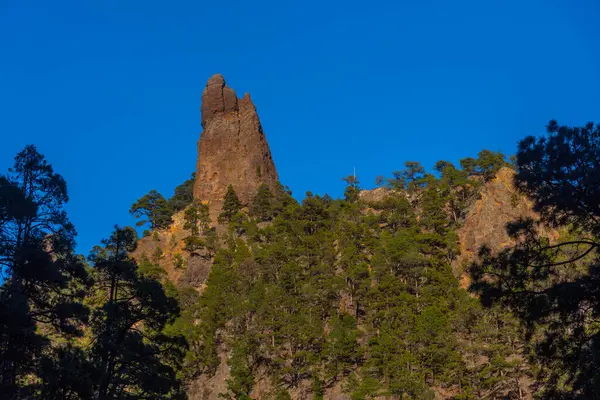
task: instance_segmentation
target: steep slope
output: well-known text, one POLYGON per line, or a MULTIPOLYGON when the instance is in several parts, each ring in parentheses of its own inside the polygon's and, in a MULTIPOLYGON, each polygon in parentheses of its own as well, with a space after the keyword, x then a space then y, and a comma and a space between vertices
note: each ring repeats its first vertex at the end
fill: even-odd
POLYGON ((189 235, 189 231, 184 228, 184 223, 183 212, 173 215, 173 223, 168 229, 153 231, 151 235, 145 237, 139 240, 136 250, 133 255, 139 263, 143 256, 146 257, 154 263, 159 265, 165 270, 170 281, 179 285, 188 285, 201 289, 210 271, 213 260, 204 253, 198 254, 191 254, 185 250, 184 238, 189 235))
MULTIPOLYGON (((199 364, 190 366, 193 378, 188 381, 188 394, 192 400, 217 399, 224 394, 243 393, 251 398, 276 398, 283 393, 294 399, 315 399, 315 383, 325 398, 346 400, 366 390, 383 395, 410 390, 415 395, 449 399, 466 391, 485 395, 489 381, 500 397, 509 394, 515 381, 528 399, 527 365, 513 345, 499 341, 514 334, 506 316, 485 311, 459 287, 457 279, 484 243, 496 251, 511 244, 505 232, 505 224, 519 217, 535 217, 529 202, 512 187, 513 170, 503 168, 462 209, 468 212, 454 235, 458 221, 451 219, 447 200, 439 194, 449 192, 435 179, 427 181, 421 188, 398 191, 383 188, 360 192, 360 202, 308 196, 302 203, 280 208, 277 217, 260 220, 241 209, 242 218, 226 226, 217 226, 222 250, 216 258, 204 251, 186 252, 184 238, 191 233, 184 226, 183 212, 174 215, 170 228, 156 231, 141 240, 135 255, 139 260, 143 254, 166 270, 169 279, 181 287, 190 286, 202 293, 199 302, 186 305, 195 318, 190 326, 195 354, 202 359, 199 364), (468 374, 472 386, 463 388, 455 376, 468 374), (435 351, 441 361, 430 364, 427 351, 435 351), (396 365, 407 365, 408 355, 411 367, 398 376, 396 365), (455 255, 458 236, 460 255, 450 266, 450 258, 455 255), (369 380, 374 370, 381 381, 369 380), (384 353, 389 360, 377 359, 384 353), (497 343, 489 349, 487 343, 497 343)), ((209 80, 202 96, 202 134, 199 143, 194 198, 208 204, 214 224, 228 186, 232 185, 245 206, 250 203, 262 183, 275 190, 278 177, 256 110, 248 95, 240 100, 219 74, 209 80)), ((466 287, 469 281, 463 277, 461 287, 466 287)), ((271 198, 269 208, 278 203, 271 198)), ((472 186, 467 176, 465 187, 472 186)))
MULTIPOLYGON (((468 284, 468 279, 464 274, 465 269, 471 261, 475 259, 481 246, 488 245, 494 253, 515 244, 506 231, 507 224, 520 218, 530 218, 537 220, 539 216, 533 210, 533 205, 531 201, 517 191, 513 184, 515 170, 503 166, 490 181, 483 184, 475 200, 469 207, 464 218, 456 232, 459 239, 459 254, 452 264, 453 271, 456 276, 461 278, 461 285, 466 288, 468 284)), ((367 204, 372 204, 380 202, 390 195, 390 191, 384 187, 360 192, 360 198, 367 204)), ((547 228, 542 228, 542 233, 554 240, 558 239, 558 232, 547 228)))
MULTIPOLYGON (((242 99, 238 99, 234 90, 228 87, 222 75, 216 74, 209 79, 202 94, 201 113, 201 122, 203 129, 198 145, 198 153, 194 186, 193 190, 194 198, 209 205, 211 218, 215 224, 227 189, 230 183, 244 205, 249 204, 262 184, 268 185, 271 190, 275 192, 278 176, 255 106, 247 92, 242 99)), ((172 282, 201 288, 210 270, 212 263, 211 257, 204 254, 191 254, 185 250, 184 238, 190 234, 184 227, 183 211, 173 215, 173 222, 169 229, 155 231, 149 236, 141 239, 134 255, 138 260, 144 255, 164 268, 172 282)))
MULTIPOLYGON (((514 170, 503 166, 498 172, 495 177, 484 185, 477 200, 471 206, 462 225, 457 231, 460 243, 460 255, 452 264, 455 275, 461 277, 461 286, 467 287, 469 283, 468 276, 463 274, 465 268, 470 261, 474 260, 481 246, 487 245, 495 252, 515 244, 506 233, 506 224, 520 218, 530 218, 537 219, 538 215, 533 210, 531 202, 517 191, 513 184, 514 170)), ((543 232, 553 239, 558 238, 558 233, 548 229, 543 232)))

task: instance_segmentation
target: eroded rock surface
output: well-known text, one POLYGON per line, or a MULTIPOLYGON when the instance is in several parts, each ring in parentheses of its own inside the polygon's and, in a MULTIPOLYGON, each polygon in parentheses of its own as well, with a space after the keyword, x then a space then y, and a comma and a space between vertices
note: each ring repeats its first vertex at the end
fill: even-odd
MULTIPOLYGON (((531 201, 517 191, 513 184, 514 170, 504 166, 491 181, 486 183, 480 192, 480 196, 469 209, 463 224, 457 231, 460 242, 460 254, 453 264, 454 273, 461 278, 461 286, 466 287, 469 283, 468 277, 463 273, 466 265, 476 259, 479 250, 482 245, 487 245, 494 253, 515 244, 506 232, 506 225, 520 218, 532 218, 536 221, 539 217, 533 210, 533 205, 531 201)), ((558 233, 549 229, 544 229, 543 233, 547 235, 554 240, 558 238, 558 233)))
POLYGON ((233 186, 242 203, 247 204, 251 201, 258 188, 264 183, 274 190, 278 177, 267 141, 254 105, 249 95, 245 94, 242 99, 238 99, 233 89, 228 87, 223 77, 217 74, 210 78, 202 94, 201 117, 203 129, 198 145, 198 154, 194 192, 194 197, 200 200, 207 201, 213 212, 221 207, 223 198, 229 184, 233 186))

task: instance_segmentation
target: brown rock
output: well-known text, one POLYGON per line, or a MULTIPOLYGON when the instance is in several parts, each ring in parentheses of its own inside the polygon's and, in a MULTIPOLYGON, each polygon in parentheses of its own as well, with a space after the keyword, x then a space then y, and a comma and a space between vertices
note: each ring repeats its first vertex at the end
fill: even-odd
POLYGON ((379 188, 368 190, 362 190, 359 194, 359 198, 366 203, 372 205, 370 204, 376 203, 381 201, 390 195, 390 190, 385 187, 379 187, 379 188))
MULTIPOLYGON (((185 249, 184 238, 189 235, 189 231, 183 228, 185 222, 183 212, 178 212, 173 217, 173 222, 168 229, 155 230, 148 236, 141 238, 138 242, 136 250, 132 253, 132 257, 139 263, 144 256, 157 263, 165 270, 170 281, 177 284, 190 284, 191 279, 188 272, 188 265, 192 264, 197 272, 200 268, 197 263, 185 249), (154 260, 153 257, 158 247, 161 249, 163 256, 158 260, 154 260), (183 266, 176 265, 176 255, 182 257, 183 266)), ((207 273, 201 272, 200 276, 205 277, 207 273)), ((194 287, 201 288, 201 284, 195 284, 194 287)))
MULTIPOLYGON (((460 255, 453 264, 454 273, 460 277, 461 287, 467 287, 470 283, 469 277, 464 274, 464 267, 476 258, 480 247, 485 244, 494 252, 504 249, 515 244, 506 231, 506 225, 520 218, 527 218, 540 219, 534 211, 531 201, 519 193, 513 184, 514 170, 503 167, 491 181, 485 184, 478 198, 470 208, 466 216, 464 223, 457 232, 460 240, 460 255)), ((544 233, 554 240, 559 237, 557 232, 544 228, 544 233)))
POLYGON ((234 90, 228 87, 224 79, 219 73, 209 79, 203 92, 201 109, 202 125, 205 129, 207 125, 216 114, 223 113, 238 111, 237 102, 237 98, 234 90))
POLYGON ((220 208, 229 183, 233 186, 242 203, 246 204, 250 202, 260 185, 265 183, 273 190, 279 178, 255 107, 247 93, 241 100, 237 98, 235 92, 227 86, 222 76, 217 74, 209 79, 202 95, 201 118, 203 129, 198 145, 198 155, 194 197, 211 205, 211 215, 220 208))

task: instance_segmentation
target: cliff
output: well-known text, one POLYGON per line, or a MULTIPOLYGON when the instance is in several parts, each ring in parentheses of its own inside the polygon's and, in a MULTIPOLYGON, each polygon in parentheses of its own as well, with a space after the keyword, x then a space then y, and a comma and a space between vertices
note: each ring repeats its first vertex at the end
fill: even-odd
MULTIPOLYGON (((220 210, 227 188, 231 183, 242 203, 249 205, 261 183, 275 189, 278 179, 274 163, 254 105, 247 94, 240 100, 219 74, 208 80, 202 95, 201 118, 203 129, 198 145, 198 160, 193 194, 195 199, 208 203, 213 220, 220 210)), ((460 221, 460 228, 456 232, 459 240, 460 254, 451 265, 463 288, 470 284, 464 268, 476 257, 479 248, 486 243, 495 252, 512 244, 505 230, 506 224, 520 217, 537 217, 530 202, 513 187, 514 170, 502 168, 493 179, 483 185, 468 207, 465 218, 460 221)), ((190 234, 184 227, 183 211, 174 215, 170 228, 156 231, 141 240, 134 256, 139 259, 143 253, 167 270, 168 278, 179 286, 192 286, 208 297, 212 292, 229 294, 206 304, 220 304, 212 311, 222 316, 221 306, 227 299, 244 298, 249 293, 231 292, 231 284, 211 281, 216 290, 204 290, 214 259, 202 250, 191 254, 185 250, 184 238, 190 234)), ((293 371, 294 356, 286 350, 292 348, 287 336, 277 333, 280 346, 275 346, 275 335, 261 315, 237 317, 249 329, 271 338, 269 342, 261 343, 254 351, 252 360, 260 360, 253 364, 250 398, 271 398, 281 386, 273 374, 274 359, 288 370, 293 371)), ((215 368, 211 373, 203 371, 187 382, 188 395, 191 400, 215 400, 228 392, 228 386, 236 373, 232 366, 232 345, 239 339, 228 322, 209 333, 214 340, 215 368)), ((320 221, 349 243, 346 249, 339 248, 339 239, 329 243, 330 236, 323 234, 316 241, 304 230, 289 232, 286 224, 263 222, 288 239, 300 237, 314 259, 325 259, 335 270, 336 282, 354 282, 329 259, 339 260, 352 249, 351 237, 342 234, 348 227, 359 230, 352 220, 331 223, 326 210, 322 209, 322 214, 310 214, 310 218, 320 221)), ((275 262, 284 265, 300 265, 299 261, 288 248, 264 235, 257 239, 241 231, 240 238, 253 244, 248 255, 249 275, 234 275, 235 279, 249 279, 239 287, 250 287, 260 280, 273 287, 281 283, 268 280, 270 264, 260 264, 266 254, 286 255, 275 262), (255 276, 252 268, 265 270, 255 276)), ((354 345, 364 349, 369 348, 368 339, 376 331, 367 329, 368 321, 362 320, 359 311, 367 313, 368 304, 355 305, 343 286, 333 293, 342 300, 325 304, 321 315, 357 314, 356 334, 362 337, 354 345)), ((262 304, 258 309, 274 308, 279 318, 299 314, 318 303, 303 303, 314 298, 301 291, 294 291, 281 298, 252 298, 262 304), (290 311, 275 304, 286 304, 289 295, 304 305, 290 311)), ((378 207, 393 192, 385 187, 359 193, 364 206, 355 218, 381 216, 379 228, 388 229, 393 218, 385 215, 391 210, 378 207)), ((464 360, 479 360, 467 363, 469 369, 475 371, 489 361, 488 355, 475 346, 469 333, 462 332, 456 343, 464 360)), ((285 390, 292 399, 314 399, 313 381, 308 376, 301 375, 285 390)), ((345 388, 346 380, 324 382, 323 398, 346 400, 352 398, 345 388)), ((309 277, 330 272, 326 268, 317 270, 317 264, 302 264, 305 269, 315 268, 312 272, 294 274, 294 284, 318 286, 320 281, 308 281, 309 277)), ((331 318, 325 317, 323 324, 312 328, 320 330, 315 337, 326 342, 336 343, 331 331, 331 318)), ((462 388, 454 386, 430 388, 429 395, 435 394, 436 398, 453 398, 462 388)), ((401 192, 419 220, 422 210, 418 197, 401 192)), ((517 378, 525 398, 530 398, 528 375, 522 373, 517 378)), ((371 257, 376 250, 364 248, 356 257, 371 257)), ((232 302, 230 311, 233 315, 239 312, 241 303, 232 302)), ((347 371, 360 376, 362 368, 352 367, 347 371)), ((371 290, 377 286, 376 279, 369 275, 371 290)), ((519 353, 510 355, 516 357, 519 365, 525 363, 519 353)), ((328 286, 311 293, 327 293, 328 286)), ((396 302, 399 311, 406 312, 406 307, 396 302)), ((304 214, 300 213, 298 224, 303 223, 304 214)), ((226 228, 217 226, 220 236, 226 228)), ((293 337, 296 331, 290 330, 286 335, 293 337)), ((460 298, 453 294, 443 298, 460 298)), ((386 207, 397 207, 393 201, 386 207)), ((407 229, 405 235, 415 233, 407 229)))
POLYGON ((207 201, 213 212, 221 208, 222 201, 228 186, 232 185, 242 203, 247 204, 251 201, 258 188, 264 183, 274 190, 278 177, 272 156, 255 107, 247 92, 242 99, 238 99, 234 90, 228 87, 223 77, 218 74, 209 79, 202 94, 201 119, 203 130, 198 143, 198 155, 194 188, 194 198, 207 201))
MULTIPOLYGON (((209 79, 202 93, 201 112, 201 123, 203 128, 198 145, 198 154, 193 194, 195 198, 209 205, 211 217, 214 223, 222 205, 223 198, 230 183, 244 206, 249 204, 260 186, 266 183, 274 192, 278 176, 264 132, 250 95, 246 93, 242 99, 238 99, 234 90, 227 86, 223 76, 216 74, 209 79)), ((201 288, 210 271, 212 259, 204 255, 190 254, 185 250, 183 239, 190 234, 184 227, 183 212, 173 215, 173 222, 169 229, 154 231, 151 235, 140 240, 134 256, 139 260, 142 254, 150 258, 166 270, 170 280, 176 283, 201 288), (162 257, 154 257, 158 248, 162 253, 162 257)))
MULTIPOLYGON (((508 223, 520 218, 529 218, 538 219, 538 215, 533 210, 533 205, 531 201, 517 191, 513 184, 513 180, 515 173, 511 168, 503 167, 498 172, 495 177, 484 185, 477 199, 469 208, 464 221, 457 231, 460 243, 460 254, 452 264, 455 275, 460 277, 462 287, 468 287, 470 282, 468 277, 464 272, 466 266, 477 257, 477 253, 482 245, 487 245, 494 253, 515 244, 508 235, 505 228, 508 223)), ((558 239, 558 233, 549 229, 543 232, 553 239, 558 239)))

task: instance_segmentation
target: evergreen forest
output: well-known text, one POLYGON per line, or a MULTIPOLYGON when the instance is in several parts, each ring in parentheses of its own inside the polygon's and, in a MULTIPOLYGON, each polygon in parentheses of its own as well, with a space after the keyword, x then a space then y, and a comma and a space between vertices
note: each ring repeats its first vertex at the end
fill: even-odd
POLYGON ((215 379, 226 366, 222 399, 296 399, 307 393, 312 399, 343 398, 354 400, 381 399, 595 399, 600 389, 600 125, 564 126, 550 120, 546 135, 523 138, 512 158, 487 149, 456 164, 441 160, 429 171, 416 161, 399 162, 399 169, 376 179, 377 190, 364 191, 356 175, 344 177, 346 188, 341 199, 307 192, 300 201, 287 186, 260 186, 250 204, 243 204, 230 184, 218 213, 193 197, 194 176, 176 188, 170 198, 152 190, 132 204, 130 213, 140 221, 137 227, 117 227, 84 256, 76 252, 76 230, 63 207, 69 200, 67 183, 33 144, 15 155, 13 166, 0 177, 0 399, 191 399, 195 381, 215 379), (455 266, 461 250, 458 232, 483 189, 507 168, 513 184, 538 217, 513 220, 505 228, 512 241, 499 252, 483 245, 469 262, 455 266), (211 265, 203 285, 187 285, 171 280, 160 262, 170 251, 164 242, 150 255, 136 250, 141 240, 152 240, 172 226, 176 218, 183 220, 183 252, 172 255, 174 265, 183 271, 192 257, 211 265))

